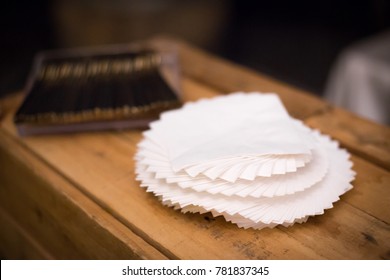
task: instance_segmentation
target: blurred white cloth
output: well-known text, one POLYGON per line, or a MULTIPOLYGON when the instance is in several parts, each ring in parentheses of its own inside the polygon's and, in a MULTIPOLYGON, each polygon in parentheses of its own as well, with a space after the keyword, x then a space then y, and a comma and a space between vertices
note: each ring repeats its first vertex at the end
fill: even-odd
POLYGON ((329 78, 325 93, 325 98, 335 105, 343 107, 361 116, 383 124, 390 125, 390 31, 369 39, 358 43, 348 48, 341 54, 332 71, 329 78))

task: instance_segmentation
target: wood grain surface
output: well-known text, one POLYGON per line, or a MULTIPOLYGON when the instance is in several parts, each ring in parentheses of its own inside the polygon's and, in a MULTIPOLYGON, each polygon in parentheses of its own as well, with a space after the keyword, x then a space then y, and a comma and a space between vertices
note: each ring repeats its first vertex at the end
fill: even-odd
MULTIPOLYGON (((277 92, 291 115, 305 121, 308 125, 332 136, 353 154, 352 159, 357 176, 353 184, 355 188, 346 194, 323 215, 310 218, 307 223, 287 228, 282 227, 260 230, 243 230, 219 217, 214 219, 210 214, 183 214, 161 205, 158 199, 140 187, 135 180, 133 157, 138 143, 142 137, 142 130, 135 130, 27 137, 23 139, 16 135, 12 120, 12 116, 21 100, 21 95, 17 94, 0 102, 3 113, 0 130, 0 203, 7 216, 16 221, 47 254, 35 254, 30 257, 77 258, 219 259, 390 259, 390 129, 359 118, 304 92, 242 67, 212 56, 182 42, 164 38, 154 39, 155 44, 173 44, 179 49, 182 68, 183 100, 195 100, 236 91, 256 91, 277 92)), ((10 236, 6 233, 0 236, 10 236)))

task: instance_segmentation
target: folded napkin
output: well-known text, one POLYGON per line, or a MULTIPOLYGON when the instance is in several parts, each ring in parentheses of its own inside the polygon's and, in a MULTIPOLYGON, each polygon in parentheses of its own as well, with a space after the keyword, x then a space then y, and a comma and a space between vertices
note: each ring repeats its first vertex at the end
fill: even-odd
POLYGON ((289 226, 295 223, 305 222, 309 216, 321 214, 352 187, 350 183, 355 177, 347 151, 338 148, 338 143, 314 130, 307 127, 301 122, 290 117, 276 94, 246 93, 235 93, 229 95, 188 103, 179 109, 163 113, 158 121, 151 123, 150 130, 144 132, 144 138, 138 145, 138 150, 135 157, 137 178, 146 189, 161 198, 163 204, 185 212, 211 212, 214 216, 223 215, 227 221, 235 222, 239 227, 259 229, 279 225, 289 226))

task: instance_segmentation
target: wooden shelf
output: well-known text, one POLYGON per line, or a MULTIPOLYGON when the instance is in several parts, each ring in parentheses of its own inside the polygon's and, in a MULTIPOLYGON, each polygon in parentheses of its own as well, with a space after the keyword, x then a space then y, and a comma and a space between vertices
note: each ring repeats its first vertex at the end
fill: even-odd
POLYGON ((353 154, 352 159, 357 176, 352 190, 323 215, 310 218, 307 223, 288 228, 280 227, 258 231, 241 229, 220 217, 215 219, 209 214, 182 214, 164 206, 152 195, 144 191, 135 180, 133 156, 142 131, 136 130, 28 137, 22 138, 16 135, 12 117, 22 98, 20 93, 0 101, 0 106, 3 111, 0 130, 0 220, 7 225, 7 230, 0 229, 0 253, 3 258, 113 259, 386 259, 390 259, 390 129, 360 118, 338 108, 334 108, 319 98, 253 71, 215 57, 180 41, 167 38, 155 38, 154 44, 174 44, 179 49, 182 71, 183 100, 192 100, 237 91, 258 91, 278 93, 290 114, 336 139, 353 154))

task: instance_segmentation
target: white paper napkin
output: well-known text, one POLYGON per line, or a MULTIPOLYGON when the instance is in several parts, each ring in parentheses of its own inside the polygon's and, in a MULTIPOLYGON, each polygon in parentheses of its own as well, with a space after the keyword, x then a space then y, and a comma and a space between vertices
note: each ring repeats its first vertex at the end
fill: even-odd
POLYGON ((219 97, 206 101, 191 103, 181 109, 162 114, 161 120, 151 124, 151 129, 144 134, 146 138, 158 143, 167 151, 173 170, 178 171, 190 165, 202 163, 215 159, 236 156, 280 155, 293 154, 305 154, 310 155, 311 141, 300 134, 295 128, 291 120, 276 94, 266 94, 260 95, 255 93, 249 94, 238 93, 227 96, 219 97))
POLYGON ((164 113, 159 121, 152 123, 150 130, 144 133, 145 137, 139 144, 136 156, 136 168, 137 180, 141 181, 141 186, 161 198, 163 204, 179 209, 183 212, 210 212, 216 216, 222 215, 226 220, 236 224, 240 227, 258 229, 280 225, 288 226, 306 221, 309 216, 323 214, 325 209, 331 208, 334 202, 344 193, 352 187, 350 183, 355 175, 347 152, 338 147, 338 143, 288 116, 277 95, 253 93, 249 94, 238 93, 231 95, 190 103, 180 109, 164 113))

